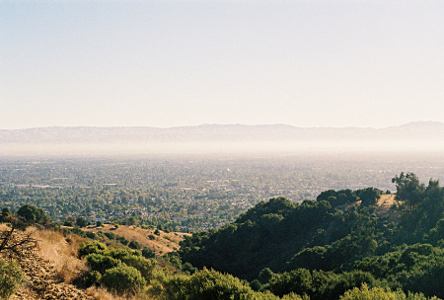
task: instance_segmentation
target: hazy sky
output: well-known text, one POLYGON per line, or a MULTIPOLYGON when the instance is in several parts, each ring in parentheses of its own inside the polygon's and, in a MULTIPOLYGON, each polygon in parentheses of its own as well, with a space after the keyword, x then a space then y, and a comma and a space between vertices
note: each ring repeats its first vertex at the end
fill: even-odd
POLYGON ((444 0, 365 1, 361 0, 337 1, 214 1, 80 1, 0 1, 0 129, 7 129, 49 126, 145 126, 164 127, 218 123, 268 124, 283 123, 304 127, 319 126, 342 126, 383 127, 421 120, 444 121, 444 0))

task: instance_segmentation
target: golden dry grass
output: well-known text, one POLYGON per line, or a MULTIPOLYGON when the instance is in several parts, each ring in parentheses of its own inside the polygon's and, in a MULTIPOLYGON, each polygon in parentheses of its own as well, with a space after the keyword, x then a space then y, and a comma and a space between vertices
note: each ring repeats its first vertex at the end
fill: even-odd
POLYGON ((115 295, 102 288, 93 286, 94 287, 91 287, 86 290, 88 295, 92 296, 94 299, 99 300, 118 300, 122 299, 122 298, 115 295))
POLYGON ((96 233, 100 231, 104 233, 107 232, 111 232, 118 236, 122 236, 130 241, 134 240, 140 243, 142 247, 146 246, 154 251, 155 251, 156 255, 162 255, 169 252, 177 251, 180 247, 179 242, 183 240, 185 236, 190 234, 174 232, 168 233, 161 231, 159 236, 155 235, 154 234, 154 230, 147 229, 143 229, 139 227, 121 225, 117 228, 110 224, 105 224, 103 227, 89 226, 87 228, 83 228, 83 230, 95 232, 96 233), (155 240, 151 240, 147 237, 150 235, 154 235, 155 240))
POLYGON ((77 236, 68 236, 65 238, 62 233, 50 230, 39 230, 35 232, 34 237, 39 240, 39 252, 40 256, 51 263, 54 267, 57 274, 63 281, 68 283, 71 282, 83 272, 87 270, 83 261, 77 258, 77 249, 82 241, 77 236))
POLYGON ((122 297, 111 293, 105 289, 100 287, 91 287, 86 290, 88 294, 97 300, 151 300, 152 298, 147 295, 148 294, 143 291, 142 290, 139 294, 133 295, 127 295, 122 297))
POLYGON ((398 219, 399 215, 394 213, 390 213, 390 210, 392 206, 400 207, 399 206, 400 202, 396 200, 396 195, 394 194, 383 194, 385 195, 381 195, 380 199, 379 199, 377 204, 377 208, 374 212, 380 217, 384 216, 389 218, 387 219, 390 221, 396 222, 398 219))

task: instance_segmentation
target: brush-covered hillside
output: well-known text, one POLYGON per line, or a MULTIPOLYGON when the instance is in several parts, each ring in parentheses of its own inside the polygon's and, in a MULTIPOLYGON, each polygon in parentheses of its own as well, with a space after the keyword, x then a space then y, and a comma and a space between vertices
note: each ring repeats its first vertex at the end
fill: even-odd
POLYGON ((284 198, 275 198, 257 205, 238 217, 236 221, 216 231, 196 233, 182 241, 179 252, 183 260, 199 268, 206 267, 229 273, 249 281, 256 290, 268 290, 280 296, 293 292, 302 295, 308 295, 312 299, 337 299, 348 290, 366 283, 368 287, 423 293, 427 296, 444 297, 444 249, 444 190, 437 181, 431 180, 426 184, 421 184, 415 174, 402 174, 392 179, 398 189, 395 196, 373 188, 357 190, 324 191, 314 200, 307 200, 297 205, 284 198))

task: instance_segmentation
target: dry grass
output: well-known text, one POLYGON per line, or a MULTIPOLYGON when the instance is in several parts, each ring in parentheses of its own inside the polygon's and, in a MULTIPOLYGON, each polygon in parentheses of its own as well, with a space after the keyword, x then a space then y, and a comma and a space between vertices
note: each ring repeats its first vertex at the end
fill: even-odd
POLYGON ((142 247, 146 246, 154 251, 158 255, 162 255, 169 252, 176 251, 180 248, 179 243, 181 241, 189 234, 183 233, 174 232, 168 233, 161 231, 159 236, 155 235, 154 234, 154 230, 147 229, 143 229, 139 227, 121 225, 117 228, 110 224, 105 224, 103 227, 89 226, 87 228, 83 228, 83 230, 95 232, 96 233, 100 231, 104 233, 107 232, 111 232, 118 236, 122 236, 130 241, 135 240, 139 242, 142 247), (153 234, 155 238, 154 240, 150 240, 148 236, 153 234))
POLYGON ((105 289, 98 287, 92 286, 94 287, 91 287, 86 290, 88 294, 89 295, 93 297, 94 299, 99 300, 118 300, 123 299, 109 292, 105 289))
POLYGON ((147 294, 142 291, 138 294, 131 296, 125 296, 121 297, 111 293, 105 289, 100 287, 91 287, 87 289, 87 291, 88 295, 92 296, 94 299, 99 300, 150 300, 153 298, 150 298, 147 294))
POLYGON ((40 230, 35 233, 35 238, 39 240, 39 253, 41 257, 49 261, 54 267, 57 274, 63 281, 68 283, 71 282, 83 272, 87 270, 83 262, 77 258, 77 250, 81 242, 77 237, 73 236, 64 237, 62 233, 49 230, 40 230))

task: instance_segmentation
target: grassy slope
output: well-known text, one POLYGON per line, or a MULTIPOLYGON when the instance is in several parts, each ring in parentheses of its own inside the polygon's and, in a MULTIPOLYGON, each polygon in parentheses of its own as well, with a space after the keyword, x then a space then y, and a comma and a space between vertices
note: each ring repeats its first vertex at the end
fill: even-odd
POLYGON ((159 236, 154 234, 155 230, 149 229, 143 229, 139 227, 121 225, 117 228, 110 224, 104 224, 103 227, 90 226, 82 229, 86 231, 91 231, 96 233, 100 231, 104 233, 108 232, 112 232, 117 236, 122 236, 130 241, 134 240, 138 242, 142 247, 146 246, 152 250, 155 251, 156 255, 162 255, 169 252, 177 251, 179 248, 179 242, 183 240, 185 235, 190 235, 185 233, 172 232, 168 233, 161 231, 159 236), (155 235, 155 240, 151 240, 147 237, 150 235, 155 235))

